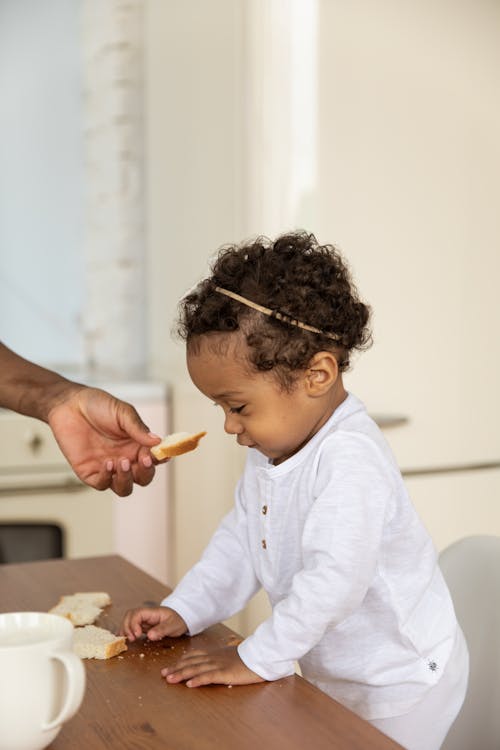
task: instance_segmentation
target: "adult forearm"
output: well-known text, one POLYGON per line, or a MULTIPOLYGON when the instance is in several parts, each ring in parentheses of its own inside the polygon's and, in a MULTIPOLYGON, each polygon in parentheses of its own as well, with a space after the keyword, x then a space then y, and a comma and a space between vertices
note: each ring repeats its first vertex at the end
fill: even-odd
POLYGON ((69 393, 83 387, 66 379, 57 373, 37 365, 21 357, 0 342, 0 407, 11 409, 25 415, 47 421, 49 411, 58 403, 65 399, 69 393))

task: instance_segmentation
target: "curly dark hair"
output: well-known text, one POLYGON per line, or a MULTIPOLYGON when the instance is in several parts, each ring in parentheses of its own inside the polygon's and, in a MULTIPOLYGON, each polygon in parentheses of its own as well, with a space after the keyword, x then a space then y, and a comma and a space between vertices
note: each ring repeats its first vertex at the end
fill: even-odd
POLYGON ((371 334, 368 325, 370 310, 359 298, 348 269, 338 250, 331 245, 319 245, 314 235, 301 230, 280 236, 275 241, 262 237, 237 245, 223 245, 211 267, 211 274, 180 301, 177 333, 194 351, 201 335, 241 331, 248 347, 248 362, 257 371, 274 371, 284 388, 292 387, 295 371, 305 369, 315 353, 326 350, 335 354, 341 372, 348 369, 351 350, 366 349, 371 343, 371 334), (283 315, 334 335, 336 340, 321 333, 311 332, 255 310, 216 291, 216 287, 222 287, 283 315))

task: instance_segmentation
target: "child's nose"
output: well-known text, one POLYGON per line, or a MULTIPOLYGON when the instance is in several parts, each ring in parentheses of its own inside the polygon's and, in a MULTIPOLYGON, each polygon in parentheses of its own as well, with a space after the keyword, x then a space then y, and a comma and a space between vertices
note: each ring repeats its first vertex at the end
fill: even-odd
POLYGON ((224 430, 229 434, 240 434, 243 430, 242 426, 238 418, 238 415, 234 413, 228 412, 225 417, 224 430))

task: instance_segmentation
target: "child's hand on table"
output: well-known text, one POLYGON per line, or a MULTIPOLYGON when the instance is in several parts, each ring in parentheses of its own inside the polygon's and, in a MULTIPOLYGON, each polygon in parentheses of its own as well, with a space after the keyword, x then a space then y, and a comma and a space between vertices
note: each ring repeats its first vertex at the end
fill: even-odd
MULTIPOLYGON (((239 685, 265 682, 262 678, 247 667, 240 658, 236 646, 228 646, 208 652, 194 650, 187 653, 172 667, 162 669, 161 673, 168 683, 176 684, 185 680, 188 687, 195 687, 211 684, 239 685)), ((145 633, 149 640, 156 641, 168 636, 177 637, 187 633, 187 626, 183 618, 170 607, 142 607, 129 610, 125 614, 120 632, 130 641, 134 641, 145 633)))
POLYGON ((134 641, 144 633, 146 634, 149 640, 156 641, 168 636, 173 637, 179 637, 187 632, 187 625, 181 616, 171 608, 162 606, 158 607, 143 607, 132 609, 127 611, 124 617, 120 632, 127 637, 128 641, 134 641))
POLYGON ((191 651, 184 656, 172 667, 162 669, 161 673, 168 683, 178 683, 186 680, 187 687, 196 687, 211 684, 240 685, 264 682, 264 679, 249 669, 240 658, 236 646, 229 646, 208 652, 200 651, 191 651))

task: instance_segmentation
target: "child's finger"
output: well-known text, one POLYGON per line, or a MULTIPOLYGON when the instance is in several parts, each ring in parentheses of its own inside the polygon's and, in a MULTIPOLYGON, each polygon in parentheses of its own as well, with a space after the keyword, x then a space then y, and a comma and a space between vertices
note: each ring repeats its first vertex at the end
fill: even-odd
POLYGON ((171 635, 177 634, 178 627, 176 627, 175 622, 171 618, 167 618, 166 620, 161 620, 156 624, 149 630, 147 635, 148 639, 153 641, 160 640, 164 637, 171 635))
POLYGON ((176 663, 172 667, 168 668, 165 668, 161 671, 173 671, 179 668, 179 669, 185 666, 189 666, 193 661, 200 661, 200 663, 204 661, 208 658, 210 658, 210 653, 204 650, 192 650, 187 653, 178 659, 176 663))
POLYGON ((204 674, 214 671, 214 666, 211 660, 207 658, 202 661, 193 663, 189 665, 184 666, 180 669, 176 667, 172 670, 168 670, 165 676, 167 681, 168 682, 173 684, 189 680, 204 674))
POLYGON ((153 641, 161 640, 164 637, 168 635, 167 629, 157 626, 155 626, 147 631, 147 636, 148 640, 153 641))
POLYGON ((159 616, 158 612, 151 608, 137 608, 126 613, 123 626, 125 634, 130 641, 133 641, 141 636, 144 631, 148 631, 150 626, 154 625, 158 622, 159 616))
POLYGON ((161 675, 165 677, 170 674, 178 672, 185 668, 189 667, 196 663, 206 663, 210 658, 208 652, 196 650, 191 652, 180 658, 172 667, 166 667, 161 669, 161 675))
POLYGON ((126 636, 129 641, 135 641, 136 637, 131 621, 131 617, 127 618, 129 619, 124 620, 121 631, 121 634, 126 636))
POLYGON ((213 684, 220 684, 227 685, 232 684, 228 673, 227 676, 224 670, 211 670, 199 674, 192 678, 186 681, 186 687, 193 688, 213 684))
POLYGON ((120 631, 120 635, 125 635, 129 639, 132 634, 130 624, 133 610, 128 610, 125 614, 121 626, 120 631))
POLYGON ((161 669, 162 676, 166 677, 167 675, 176 673, 181 671, 185 668, 191 667, 195 664, 201 664, 209 662, 209 656, 206 652, 200 651, 196 652, 192 652, 181 658, 172 666, 161 669))

